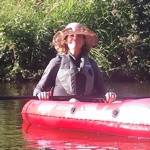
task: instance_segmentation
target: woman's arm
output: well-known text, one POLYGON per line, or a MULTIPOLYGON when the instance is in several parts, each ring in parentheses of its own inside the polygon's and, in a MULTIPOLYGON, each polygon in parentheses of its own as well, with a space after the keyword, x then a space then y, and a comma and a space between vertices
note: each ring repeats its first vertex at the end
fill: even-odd
POLYGON ((44 72, 40 80, 36 86, 33 92, 33 95, 36 96, 41 92, 43 92, 47 90, 50 90, 55 84, 55 80, 58 70, 60 66, 61 60, 59 56, 57 56, 51 60, 48 65, 44 71, 44 72))
POLYGON ((106 89, 103 78, 102 73, 101 73, 99 68, 98 67, 97 63, 92 59, 90 59, 90 61, 94 71, 94 89, 96 93, 96 95, 103 96, 105 96, 106 90, 106 89))
POLYGON ((105 88, 103 77, 98 67, 96 62, 93 60, 91 60, 91 61, 95 75, 95 90, 97 94, 98 95, 104 97, 105 95, 106 99, 105 101, 106 103, 110 103, 114 101, 115 101, 117 96, 116 93, 112 92, 107 92, 106 90, 106 86, 105 88))

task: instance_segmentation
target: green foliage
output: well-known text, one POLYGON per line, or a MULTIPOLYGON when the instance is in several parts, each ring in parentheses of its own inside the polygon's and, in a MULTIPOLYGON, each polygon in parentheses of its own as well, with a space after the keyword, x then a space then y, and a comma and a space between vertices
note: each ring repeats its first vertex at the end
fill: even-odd
POLYGON ((92 49, 90 55, 92 57, 96 60, 100 68, 105 74, 105 79, 112 81, 149 81, 149 69, 150 65, 149 58, 149 47, 150 43, 149 34, 149 15, 150 5, 148 1, 144 0, 133 1, 123 0, 30 0, 32 1, 24 0, 0 0, 1 4, 0 9, 0 65, 0 81, 33 81, 38 80, 49 61, 54 57, 56 53, 51 43, 53 37, 56 32, 64 28, 69 22, 79 22, 96 32, 99 38, 98 46, 92 49))

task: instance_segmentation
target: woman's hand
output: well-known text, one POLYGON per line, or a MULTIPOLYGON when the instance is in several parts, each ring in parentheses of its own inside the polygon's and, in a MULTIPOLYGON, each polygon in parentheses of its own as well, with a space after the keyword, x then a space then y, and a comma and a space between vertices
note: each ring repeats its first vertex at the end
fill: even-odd
POLYGON ((112 92, 108 92, 105 94, 106 100, 105 101, 106 103, 110 103, 116 100, 117 95, 115 94, 117 93, 112 92))
POLYGON ((51 95, 51 93, 49 92, 41 92, 37 95, 40 101, 41 100, 49 100, 51 95))

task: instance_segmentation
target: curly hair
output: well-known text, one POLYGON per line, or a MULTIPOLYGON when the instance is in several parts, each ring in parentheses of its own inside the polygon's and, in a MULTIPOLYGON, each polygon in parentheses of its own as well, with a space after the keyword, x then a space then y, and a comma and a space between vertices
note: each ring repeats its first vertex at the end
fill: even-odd
MULTIPOLYGON (((68 46, 65 42, 65 41, 68 36, 67 35, 61 43, 60 43, 58 47, 55 47, 58 54, 67 54, 69 50, 68 46)), ((81 50, 81 54, 84 55, 88 55, 88 54, 90 51, 90 49, 86 43, 82 46, 81 50)), ((83 38, 86 39, 85 35, 83 35, 83 38)))

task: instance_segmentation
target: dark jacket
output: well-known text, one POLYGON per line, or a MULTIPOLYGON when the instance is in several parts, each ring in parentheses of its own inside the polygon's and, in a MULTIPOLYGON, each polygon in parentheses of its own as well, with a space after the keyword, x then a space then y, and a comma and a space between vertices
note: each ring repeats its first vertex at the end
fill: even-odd
MULTIPOLYGON (((57 76, 61 63, 63 55, 57 55, 56 57, 52 59, 46 68, 43 74, 41 79, 34 90, 33 95, 36 96, 39 92, 46 91, 52 91, 52 95, 57 96, 67 96, 69 95, 63 87, 60 81, 57 76)), ((88 58, 93 69, 94 73, 94 85, 92 91, 89 96, 104 96, 106 92, 102 75, 100 72, 98 67, 96 63, 93 59, 89 58, 88 58)), ((84 91, 86 82, 86 79, 84 75, 79 71, 79 72, 76 76, 76 80, 77 84, 76 83, 77 89, 77 91, 75 95, 79 96, 80 95, 84 95, 84 91)), ((66 55, 69 55, 71 61, 78 67, 80 66, 80 60, 75 60, 68 54, 66 55)))

